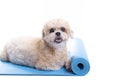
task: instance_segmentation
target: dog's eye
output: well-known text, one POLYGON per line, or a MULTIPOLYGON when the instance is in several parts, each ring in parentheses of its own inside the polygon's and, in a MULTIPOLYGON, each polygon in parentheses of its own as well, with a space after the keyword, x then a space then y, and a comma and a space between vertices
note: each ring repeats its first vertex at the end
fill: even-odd
POLYGON ((61 27, 61 31, 65 32, 65 28, 63 27, 61 27))
POLYGON ((56 29, 52 28, 50 29, 50 33, 54 32, 55 30, 56 29))

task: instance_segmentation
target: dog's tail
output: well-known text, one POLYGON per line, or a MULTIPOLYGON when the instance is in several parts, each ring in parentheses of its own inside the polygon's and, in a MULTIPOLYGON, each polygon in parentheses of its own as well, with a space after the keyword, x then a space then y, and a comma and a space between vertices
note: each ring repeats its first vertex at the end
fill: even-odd
POLYGON ((8 57, 7 52, 5 47, 2 52, 1 50, 0 53, 0 60, 3 61, 8 61, 8 57))

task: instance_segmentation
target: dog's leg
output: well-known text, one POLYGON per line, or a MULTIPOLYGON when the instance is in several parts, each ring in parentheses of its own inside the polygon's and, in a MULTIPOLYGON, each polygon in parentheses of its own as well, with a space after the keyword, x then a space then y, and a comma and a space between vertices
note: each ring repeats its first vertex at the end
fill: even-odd
POLYGON ((7 52, 5 47, 3 50, 3 51, 0 52, 0 60, 4 61, 8 61, 8 57, 7 52))
POLYGON ((67 58, 65 62, 65 66, 68 71, 71 71, 71 62, 70 58, 67 58))

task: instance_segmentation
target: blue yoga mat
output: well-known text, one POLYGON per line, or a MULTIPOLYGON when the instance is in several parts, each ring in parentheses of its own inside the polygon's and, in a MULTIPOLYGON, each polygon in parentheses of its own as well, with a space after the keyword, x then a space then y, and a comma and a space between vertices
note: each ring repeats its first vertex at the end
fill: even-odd
POLYGON ((39 70, 32 68, 24 66, 13 64, 9 62, 6 62, 0 61, 0 75, 34 75, 49 76, 83 76, 87 74, 89 72, 90 68, 89 62, 87 57, 85 49, 82 41, 80 40, 82 39, 75 38, 77 39, 70 40, 68 43, 68 52, 70 53, 71 59, 71 66, 72 72, 68 72, 64 67, 59 70, 51 71, 39 70))
POLYGON ((68 45, 68 49, 70 49, 68 51, 70 52, 72 60, 71 58, 71 68, 74 74, 81 76, 83 76, 87 74, 89 72, 90 68, 89 62, 87 56, 84 46, 82 40, 81 40, 77 38, 75 39, 70 41, 68 45))

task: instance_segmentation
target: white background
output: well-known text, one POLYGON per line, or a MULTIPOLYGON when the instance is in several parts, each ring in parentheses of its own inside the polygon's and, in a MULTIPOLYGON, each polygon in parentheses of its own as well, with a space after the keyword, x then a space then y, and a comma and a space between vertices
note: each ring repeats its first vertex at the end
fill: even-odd
POLYGON ((0 0, 0 48, 1 50, 5 42, 14 37, 24 36, 28 36, 41 37, 41 31, 45 21, 55 18, 62 18, 68 20, 74 33, 74 37, 78 37, 82 39, 84 41, 85 47, 87 52, 91 67, 90 71, 86 76, 80 77, 66 77, 56 76, 58 77, 52 76, 27 76, 0 76, 0 79, 3 80, 7 79, 7 80, 11 79, 12 80, 52 80, 56 79, 65 80, 115 80, 119 80, 120 78, 120 49, 120 1, 118 0, 0 0))

